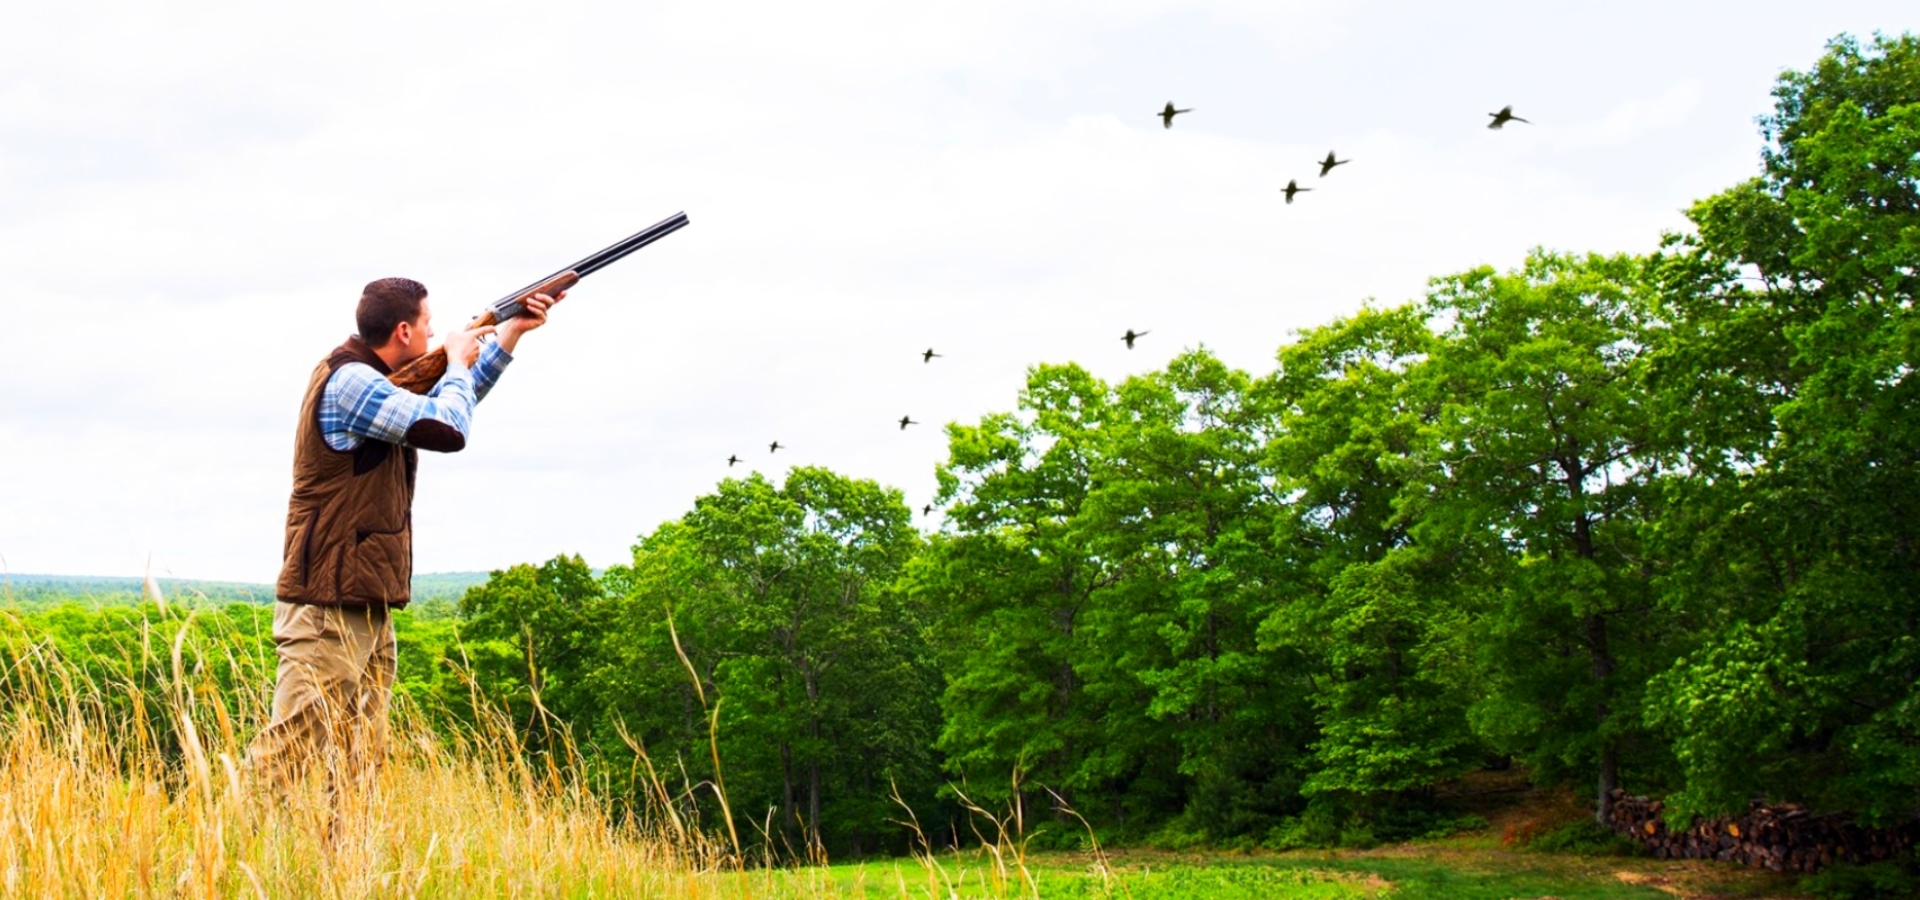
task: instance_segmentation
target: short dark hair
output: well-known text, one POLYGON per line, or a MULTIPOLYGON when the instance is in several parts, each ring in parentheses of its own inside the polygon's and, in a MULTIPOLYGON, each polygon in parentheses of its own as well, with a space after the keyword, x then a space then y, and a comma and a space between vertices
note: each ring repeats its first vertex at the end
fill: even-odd
POLYGON ((380 347, 386 343, 401 322, 412 322, 420 315, 421 302, 427 294, 426 286, 408 278, 390 277, 372 281, 365 286, 356 310, 356 322, 360 338, 371 347, 380 347))

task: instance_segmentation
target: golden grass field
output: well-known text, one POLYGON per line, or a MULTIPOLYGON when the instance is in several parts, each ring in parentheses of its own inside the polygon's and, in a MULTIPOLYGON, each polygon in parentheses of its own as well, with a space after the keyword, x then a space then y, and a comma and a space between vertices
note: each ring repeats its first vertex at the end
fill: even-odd
MULTIPOLYGON (((696 834, 664 835, 618 824, 565 767, 536 768, 503 726, 451 741, 434 734, 417 714, 398 712, 391 758, 368 787, 329 798, 318 781, 285 795, 256 788, 245 766, 246 741, 266 716, 273 684, 270 664, 248 681, 260 687, 240 697, 223 696, 185 646, 183 627, 170 643, 172 684, 166 687, 165 722, 146 714, 151 704, 108 702, 115 692, 152 692, 152 687, 96 683, 41 645, 16 646, 7 664, 4 716, 0 716, 0 894, 12 898, 74 898, 701 896, 731 894, 736 880, 719 877, 732 859, 696 834)), ((228 656, 225 661, 245 669, 261 667, 228 656)), ((127 652, 140 652, 143 642, 130 639, 127 652)))

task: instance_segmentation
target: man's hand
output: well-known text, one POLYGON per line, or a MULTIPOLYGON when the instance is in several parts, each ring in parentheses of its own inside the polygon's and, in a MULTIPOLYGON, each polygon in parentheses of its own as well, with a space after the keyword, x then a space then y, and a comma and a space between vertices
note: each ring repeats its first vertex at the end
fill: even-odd
POLYGON ((497 339, 501 349, 511 354, 514 350, 520 335, 538 328, 547 323, 547 313, 550 308, 565 298, 566 291, 553 297, 543 293, 533 295, 523 301, 525 312, 498 325, 497 339))
POLYGON ((480 349, 480 337, 496 331, 496 326, 488 325, 450 333, 446 338, 443 345, 447 354, 449 367, 456 366, 468 370, 476 363, 480 349))

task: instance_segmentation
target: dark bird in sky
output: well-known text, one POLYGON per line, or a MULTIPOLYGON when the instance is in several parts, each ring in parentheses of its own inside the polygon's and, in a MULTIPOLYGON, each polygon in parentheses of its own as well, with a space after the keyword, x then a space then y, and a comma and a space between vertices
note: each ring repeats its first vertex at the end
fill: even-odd
POLYGON ((1499 112, 1487 114, 1494 120, 1486 127, 1496 130, 1501 129, 1508 121, 1516 121, 1528 124, 1532 124, 1529 120, 1513 115, 1511 105, 1503 107, 1499 112))
POLYGON ((1337 160, 1333 151, 1330 150, 1325 159, 1319 163, 1321 167, 1319 176, 1323 177, 1335 167, 1349 162, 1352 160, 1337 160))
POLYGON ((910 425, 920 424, 912 419, 908 416, 903 415, 898 423, 901 430, 905 430, 910 425))
POLYGON ((783 446, 776 440, 769 445, 769 453, 776 452, 783 446))
POLYGON ((922 507, 923 516, 931 515, 930 514, 933 508, 930 503, 922 507))
POLYGON ((1176 109, 1170 100, 1158 115, 1162 118, 1164 127, 1170 129, 1175 115, 1191 112, 1191 109, 1176 109))
POLYGON ((943 355, 936 353, 931 347, 922 353, 923 363, 929 363, 932 358, 940 357, 943 355))
POLYGON ((1135 340, 1148 334, 1150 332, 1142 331, 1137 333, 1130 328, 1121 338, 1125 343, 1128 349, 1133 349, 1135 340))
POLYGON ((730 455, 727 461, 730 468, 741 461, 736 455, 730 455))
POLYGON ((1300 192, 1307 192, 1314 189, 1311 189, 1298 187, 1296 180, 1290 180, 1287 186, 1283 190, 1285 197, 1286 203, 1291 204, 1294 200, 1295 195, 1300 192))

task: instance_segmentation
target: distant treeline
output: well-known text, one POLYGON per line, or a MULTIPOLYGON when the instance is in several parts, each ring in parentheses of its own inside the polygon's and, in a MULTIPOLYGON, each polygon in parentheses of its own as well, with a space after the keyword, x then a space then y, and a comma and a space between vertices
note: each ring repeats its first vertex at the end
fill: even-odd
MULTIPOLYGON (((138 577, 70 576, 23 574, 0 576, 0 600, 29 606, 51 601, 60 602, 77 598, 86 598, 102 603, 135 603, 147 596, 146 579, 138 577)), ((155 578, 154 583, 163 598, 191 601, 270 603, 273 599, 272 586, 251 583, 198 581, 169 578, 155 578)))
MULTIPOLYGON (((145 577, 131 577, 10 574, 0 576, 0 601, 29 607, 49 603, 62 603, 78 599, 107 604, 135 603, 150 598, 145 577)), ((191 604, 272 603, 275 589, 269 584, 209 581, 156 577, 152 579, 161 599, 191 604)), ((411 581, 414 600, 457 600, 468 588, 486 582, 487 572, 447 572, 415 575, 411 581)))
POLYGON ((640 537, 630 563, 597 574, 573 556, 498 572, 459 600, 459 618, 411 618, 402 687, 459 718, 458 670, 512 715, 534 752, 582 762, 611 795, 642 811, 650 797, 680 797, 716 817, 722 783, 739 832, 841 855, 902 846, 910 809, 931 841, 966 839, 965 802, 1073 833, 1079 816, 1108 837, 1292 846, 1376 841, 1434 828, 1438 790, 1478 767, 1524 764, 1539 782, 1577 786, 1604 816, 1614 788, 1663 798, 1671 821, 1744 809, 1754 799, 1853 813, 1866 825, 1909 821, 1920 811, 1920 84, 1920 40, 1835 41, 1813 68, 1780 77, 1758 176, 1692 206, 1693 230, 1643 257, 1534 252, 1517 271, 1478 269, 1436 279, 1420 301, 1373 307, 1299 335, 1264 375, 1237 371, 1198 349, 1154 372, 1107 384, 1075 364, 1034 366, 1013 409, 948 427, 949 458, 938 470, 938 533, 923 535, 899 491, 814 467, 724 481, 683 516, 640 537))

